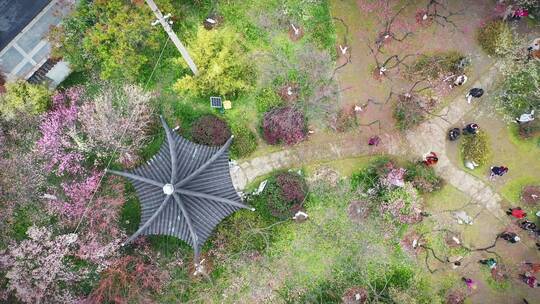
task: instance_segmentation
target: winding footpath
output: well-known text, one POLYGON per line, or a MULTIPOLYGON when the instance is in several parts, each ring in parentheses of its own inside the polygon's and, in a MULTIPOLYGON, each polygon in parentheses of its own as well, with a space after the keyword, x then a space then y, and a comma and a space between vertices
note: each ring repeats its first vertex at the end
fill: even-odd
POLYGON ((483 88, 486 92, 485 96, 479 101, 474 101, 471 105, 466 102, 465 97, 459 97, 439 113, 446 113, 443 118, 439 117, 435 117, 423 123, 415 129, 407 132, 405 136, 413 153, 417 155, 422 155, 428 152, 432 151, 436 152, 439 158, 439 162, 435 168, 436 172, 450 184, 459 190, 467 194, 477 202, 486 207, 493 215, 502 220, 506 217, 500 206, 502 200, 501 196, 494 191, 491 186, 486 184, 482 181, 457 167, 450 160, 446 152, 447 136, 447 131, 452 127, 460 127, 467 123, 461 119, 475 106, 475 102, 485 102, 484 100, 489 98, 489 92, 494 88, 498 72, 497 67, 492 67, 485 72, 483 77, 470 85, 470 88, 475 87, 483 88))
MULTIPOLYGON (((375 148, 368 146, 365 140, 360 140, 357 133, 352 133, 337 135, 330 141, 321 142, 309 141, 288 148, 283 150, 244 161, 231 168, 231 174, 233 183, 238 191, 244 190, 246 186, 257 178, 276 170, 303 166, 311 163, 378 154, 403 155, 413 156, 417 158, 430 151, 435 151, 439 157, 439 161, 435 169, 448 183, 465 193, 484 206, 488 211, 501 220, 506 217, 500 206, 502 199, 491 187, 475 177, 463 171, 451 162, 446 152, 446 137, 447 131, 450 127, 463 125, 462 117, 476 105, 468 105, 464 97, 458 97, 445 108, 440 111, 442 117, 434 117, 405 134, 406 143, 397 135, 385 134, 381 135, 382 141, 381 146, 375 148)), ((469 86, 485 88, 486 94, 482 99, 488 99, 490 90, 494 87, 498 73, 496 67, 491 67, 484 74, 482 78, 469 86)))

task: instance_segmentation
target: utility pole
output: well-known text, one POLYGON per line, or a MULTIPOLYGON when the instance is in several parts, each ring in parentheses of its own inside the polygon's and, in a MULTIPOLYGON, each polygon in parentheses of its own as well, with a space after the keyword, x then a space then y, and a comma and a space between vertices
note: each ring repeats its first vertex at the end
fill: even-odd
POLYGON ((157 21, 159 21, 167 33, 170 38, 173 42, 192 71, 194 75, 198 75, 198 70, 194 62, 190 56, 187 50, 181 42, 177 36, 172 29, 167 19, 170 15, 165 18, 153 0, 145 0, 148 5, 154 13, 157 18, 157 21))

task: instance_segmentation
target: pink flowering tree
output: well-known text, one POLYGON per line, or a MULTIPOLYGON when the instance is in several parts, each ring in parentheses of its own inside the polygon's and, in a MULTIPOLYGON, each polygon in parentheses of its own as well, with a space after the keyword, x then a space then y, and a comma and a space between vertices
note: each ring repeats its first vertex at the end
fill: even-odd
POLYGON ((27 231, 28 239, 18 244, 11 245, 5 252, 0 255, 1 265, 6 270, 7 292, 14 292, 17 298, 24 303, 39 303, 45 299, 52 303, 71 303, 77 300, 64 285, 71 286, 82 279, 84 275, 71 272, 63 260, 72 251, 77 239, 77 234, 65 234, 54 237, 50 227, 38 227, 32 226, 27 231))
POLYGON ((395 186, 400 187, 404 187, 405 183, 404 181, 406 170, 403 168, 394 168, 390 170, 390 171, 386 176, 382 177, 381 177, 380 181, 384 186, 389 187, 395 186))
POLYGON ((44 115, 43 120, 39 128, 41 132, 42 136, 38 141, 36 145, 38 153, 43 157, 45 162, 44 169, 48 172, 52 172, 58 176, 62 176, 67 173, 70 174, 79 174, 82 170, 81 163, 84 158, 73 139, 73 135, 75 131, 78 114, 78 102, 80 101, 83 91, 81 87, 73 87, 63 92, 57 92, 53 97, 53 107, 51 111, 44 115))
MULTIPOLYGON (((94 147, 88 145, 85 141, 89 136, 80 130, 82 118, 86 118, 86 124, 91 121, 88 115, 97 112, 104 115, 106 102, 96 105, 94 101, 86 100, 81 114, 80 107, 82 96, 84 92, 81 87, 74 87, 62 92, 57 92, 53 97, 53 109, 44 116, 40 129, 42 136, 36 144, 36 149, 43 159, 45 171, 55 175, 60 179, 59 184, 49 185, 47 203, 49 213, 59 217, 60 225, 66 228, 78 227, 79 235, 77 242, 79 248, 75 254, 79 258, 89 261, 98 265, 98 270, 106 268, 111 258, 117 255, 117 250, 121 240, 125 237, 118 227, 117 222, 119 211, 124 201, 123 192, 123 184, 114 178, 108 179, 103 176, 104 172, 94 167, 83 166, 84 159, 94 147)), ((106 124, 93 124, 94 135, 99 132, 94 130, 99 127, 107 129, 106 124)))
POLYGON ((126 85, 120 88, 116 88, 112 86, 106 86, 99 95, 81 106, 79 117, 82 129, 85 135, 84 147, 99 158, 107 159, 118 154, 120 162, 126 165, 135 163, 138 159, 137 152, 146 143, 152 120, 152 111, 150 102, 153 97, 152 93, 146 92, 140 87, 135 85, 126 85))
POLYGON ((75 221, 81 217, 85 211, 87 204, 97 190, 102 174, 97 172, 92 172, 89 176, 81 180, 72 180, 61 183, 60 189, 56 189, 58 194, 57 196, 50 200, 50 212, 54 214, 59 214, 64 219, 69 222, 75 221))
POLYGON ((119 177, 110 177, 103 182, 105 188, 95 196, 92 202, 85 202, 92 205, 87 206, 84 224, 81 229, 81 233, 79 237, 79 248, 76 254, 77 257, 91 262, 97 265, 98 272, 104 269, 110 265, 114 259, 118 258, 119 254, 118 250, 122 242, 126 237, 124 232, 117 226, 120 210, 125 201, 124 194, 124 185, 119 177))

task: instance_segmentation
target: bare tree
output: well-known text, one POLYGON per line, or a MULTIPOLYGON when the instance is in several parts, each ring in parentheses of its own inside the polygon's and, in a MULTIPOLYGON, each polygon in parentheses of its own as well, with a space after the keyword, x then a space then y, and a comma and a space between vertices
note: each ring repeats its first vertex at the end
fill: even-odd
POLYGON ((434 22, 443 27, 449 25, 455 29, 459 29, 453 18, 458 15, 463 15, 464 9, 458 11, 454 11, 450 9, 448 0, 429 0, 424 9, 417 12, 417 22, 425 24, 430 24, 434 22))
MULTIPOLYGON (((392 40, 403 42, 408 36, 414 33, 408 29, 404 29, 404 32, 400 38, 397 37, 395 22, 397 19, 408 5, 408 3, 405 3, 394 13, 390 15, 384 13, 384 19, 382 23, 383 30, 379 32, 377 37, 375 40, 375 44, 377 47, 377 51, 380 52, 384 44, 392 40)), ((390 11, 390 1, 386 0, 384 6, 387 8, 383 11, 390 11)))

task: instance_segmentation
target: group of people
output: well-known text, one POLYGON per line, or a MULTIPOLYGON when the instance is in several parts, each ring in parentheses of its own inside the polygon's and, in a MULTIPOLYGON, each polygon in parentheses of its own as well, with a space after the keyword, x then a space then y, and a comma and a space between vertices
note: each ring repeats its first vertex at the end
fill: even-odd
MULTIPOLYGON (((448 133, 448 139, 453 142, 459 138, 461 134, 470 135, 476 135, 480 130, 479 124, 474 123, 469 123, 461 130, 458 128, 452 128, 448 133)), ((506 174, 509 169, 503 165, 498 166, 492 166, 490 169, 490 180, 498 176, 502 176, 506 174)), ((479 165, 474 162, 470 160, 466 160, 465 166, 470 169, 474 169, 479 165)))
MULTIPOLYGON (((523 264, 528 269, 524 273, 519 275, 520 279, 526 284, 532 288, 540 287, 540 283, 536 277, 535 274, 540 271, 540 263, 523 262, 523 264)), ((492 270, 497 268, 497 261, 493 258, 479 260, 479 263, 488 266, 492 270)), ((475 283, 472 279, 468 278, 463 278, 463 280, 469 288, 474 289, 475 287, 475 283)))
MULTIPOLYGON (((540 287, 540 283, 534 274, 540 271, 540 263, 534 263, 526 262, 522 264, 527 265, 528 269, 525 273, 519 275, 520 279, 526 284, 532 288, 540 287)), ((477 261, 481 264, 488 266, 492 270, 497 269, 497 261, 493 258, 487 258, 489 259, 484 259, 477 261)), ((471 291, 477 288, 476 282, 470 278, 462 277, 462 280, 471 291)))
MULTIPOLYGON (((532 232, 539 236, 540 232, 535 223, 526 219, 527 213, 519 207, 508 209, 507 214, 520 220, 519 227, 526 231, 532 232)), ((457 141, 461 135, 476 135, 480 130, 479 124, 473 122, 466 125, 461 129, 456 127, 448 130, 448 139, 451 141, 457 141)), ((531 287, 540 287, 540 284, 534 274, 540 270, 540 264, 528 263, 524 264, 530 265, 530 270, 520 275, 521 280, 531 287)), ((485 92, 482 88, 472 87, 465 97, 469 105, 475 98, 477 99, 483 96, 485 92)), ((509 170, 507 166, 501 165, 499 166, 492 166, 490 169, 490 179, 505 175, 509 170)), ((518 243, 522 239, 514 232, 506 231, 496 236, 511 243, 518 243)), ((422 161, 427 166, 434 166, 438 161, 438 155, 434 152, 429 152, 424 155, 422 161)), ((532 112, 523 114, 518 118, 516 118, 516 122, 520 124, 529 122, 534 120, 534 110, 530 110, 532 112)), ((451 76, 455 80, 450 86, 451 88, 463 85, 468 79, 466 75, 451 76)), ((498 267, 497 261, 493 258, 479 260, 479 263, 487 266, 492 270, 498 267)), ((521 9, 515 9, 508 15, 512 18, 519 18, 527 15, 527 12, 521 9)), ((476 289, 476 283, 470 278, 463 277, 462 279, 469 289, 476 289)), ((466 167, 473 169, 479 165, 471 161, 466 161, 466 167)), ((447 261, 452 263, 454 269, 460 266, 462 262, 458 261, 447 261)), ((536 243, 537 246, 540 251, 540 243, 536 243)))
POLYGON ((507 215, 511 216, 519 220, 523 220, 519 223, 519 227, 524 230, 530 232, 534 233, 538 236, 540 236, 540 229, 538 229, 536 224, 535 223, 531 221, 526 219, 527 215, 527 213, 520 207, 516 207, 514 208, 510 208, 506 211, 507 215))
MULTIPOLYGON (((536 234, 537 238, 540 234, 540 229, 537 229, 537 225, 533 222, 526 219, 527 213, 520 207, 516 207, 514 208, 510 208, 506 211, 507 215, 511 216, 521 221, 519 223, 519 227, 524 230, 536 234)), ((533 263, 528 262, 524 263, 530 269, 523 274, 520 274, 520 279, 529 286, 533 288, 540 287, 540 283, 534 274, 540 271, 540 263, 533 263)), ((514 232, 505 231, 497 236, 511 243, 516 243, 520 241, 519 236, 514 232)), ((482 260, 480 263, 487 264, 492 262, 487 260, 482 260)), ((539 244, 537 242, 538 249, 540 250, 539 244)))

